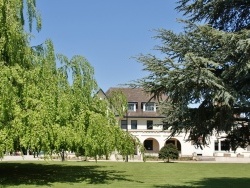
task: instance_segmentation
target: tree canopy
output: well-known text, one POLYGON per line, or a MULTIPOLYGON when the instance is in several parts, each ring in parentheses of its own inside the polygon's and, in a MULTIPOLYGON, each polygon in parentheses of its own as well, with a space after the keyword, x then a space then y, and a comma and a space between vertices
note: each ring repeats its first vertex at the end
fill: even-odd
POLYGON ((37 30, 41 30, 41 20, 36 8, 35 0, 13 0, 9 1, 5 0, 0 0, 0 67, 1 65, 0 80, 0 154, 1 158, 5 153, 20 151, 24 153, 28 151, 38 152, 43 151, 47 154, 60 153, 63 160, 65 155, 65 151, 72 151, 80 153, 84 155, 96 158, 103 155, 109 156, 115 150, 124 155, 129 155, 134 153, 134 141, 132 135, 123 131, 118 127, 114 111, 110 107, 109 101, 101 100, 96 95, 98 86, 94 78, 94 70, 90 63, 83 57, 77 55, 69 59, 63 55, 56 54, 53 46, 53 42, 49 40, 38 46, 31 47, 29 35, 24 28, 25 21, 23 14, 24 10, 27 10, 29 27, 31 32, 33 22, 36 21, 37 26, 37 30), (24 5, 27 5, 27 9, 24 9, 24 5))
POLYGON ((169 30, 163 29, 159 29, 156 38, 162 41, 162 45, 156 47, 160 51, 167 56, 161 59, 151 55, 142 55, 138 57, 138 61, 143 64, 145 70, 150 72, 149 76, 136 81, 134 86, 142 87, 147 91, 157 96, 164 94, 170 97, 161 105, 162 112, 166 117, 163 123, 170 127, 172 131, 172 136, 184 131, 188 134, 188 139, 193 141, 200 145, 204 145, 209 144, 209 137, 214 134, 220 135, 225 131, 228 135, 227 139, 231 147, 234 151, 237 147, 245 147, 249 144, 250 92, 250 46, 249 13, 249 1, 227 1, 203 0, 199 1, 187 0, 180 0, 177 9, 182 12, 190 19, 183 21, 186 25, 182 33, 175 33, 169 30), (197 108, 191 108, 189 104, 196 104, 197 108), (195 21, 205 22, 206 20, 208 24, 200 24, 195 21))
POLYGON ((170 159, 178 159, 179 157, 179 153, 177 148, 174 144, 170 143, 165 145, 160 149, 158 157, 160 158, 158 159, 163 159, 165 161, 167 158, 167 162, 170 162, 170 159))
POLYGON ((249 29, 250 27, 249 23, 250 23, 250 0, 178 0, 179 5, 175 8, 179 11, 183 12, 184 15, 188 16, 189 20, 193 22, 199 21, 204 21, 211 25, 211 26, 220 30, 229 31, 238 31, 244 29, 249 29))

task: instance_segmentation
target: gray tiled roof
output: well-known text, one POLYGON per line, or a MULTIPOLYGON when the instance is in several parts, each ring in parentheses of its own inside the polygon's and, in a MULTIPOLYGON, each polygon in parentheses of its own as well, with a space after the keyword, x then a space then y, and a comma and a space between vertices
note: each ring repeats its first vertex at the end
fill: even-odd
MULTIPOLYGON (((157 104, 158 100, 156 98, 152 98, 152 95, 151 95, 147 93, 141 88, 111 88, 106 92, 106 96, 108 97, 110 92, 115 91, 113 90, 118 90, 122 91, 125 96, 127 97, 127 101, 130 102, 134 102, 138 104, 135 112, 133 111, 128 111, 128 117, 145 118, 154 118, 165 117, 156 112, 147 112, 143 111, 142 106, 143 103, 148 102, 156 102, 157 104)), ((168 97, 165 96, 162 96, 162 100, 164 100, 168 97)))

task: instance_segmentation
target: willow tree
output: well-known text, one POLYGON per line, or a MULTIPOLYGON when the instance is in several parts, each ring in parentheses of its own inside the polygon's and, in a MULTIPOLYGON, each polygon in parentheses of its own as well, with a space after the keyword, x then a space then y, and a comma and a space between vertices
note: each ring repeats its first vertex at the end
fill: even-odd
MULTIPOLYGON (((120 129, 116 129, 114 134, 116 146, 114 149, 125 158, 125 162, 128 162, 128 155, 133 156, 134 154, 135 147, 138 147, 142 153, 144 152, 143 148, 144 148, 138 139, 134 136, 127 131, 121 131, 120 129), (125 142, 123 141, 126 140, 125 142)), ((110 107, 115 115, 119 123, 122 118, 128 117, 127 116, 128 106, 128 102, 126 97, 122 91, 123 90, 117 89, 112 89, 107 93, 107 97, 110 107)))
POLYGON ((167 56, 161 59, 151 55, 143 55, 138 57, 138 61, 144 65, 144 70, 149 71, 151 75, 137 81, 135 85, 143 87, 147 91, 157 96, 164 93, 170 97, 161 105, 162 113, 166 115, 164 123, 170 127, 172 131, 172 136, 184 131, 188 134, 188 139, 193 141, 200 145, 204 145, 209 144, 209 137, 214 134, 228 133, 227 140, 233 150, 240 146, 244 148, 249 145, 250 133, 249 129, 250 101, 250 36, 249 23, 250 25, 249 8, 249 1, 242 1, 204 0, 200 1, 186 0, 180 0, 177 9, 185 14, 190 19, 182 22, 186 24, 183 32, 177 33, 164 29, 159 29, 156 38, 161 40, 162 44, 156 48, 167 56), (206 20, 208 24, 199 25, 197 22, 206 20), (196 104, 196 108, 190 108, 189 104, 196 104))
MULTIPOLYGON (((99 100, 95 95, 97 91, 97 84, 94 78, 94 69, 86 59, 80 56, 75 56, 70 60, 66 57, 62 55, 56 55, 52 41, 45 41, 42 45, 30 47, 29 35, 24 29, 24 16, 23 16, 24 4, 26 1, 29 27, 31 32, 33 22, 36 21, 38 32, 41 28, 41 22, 35 6, 35 0, 28 0, 24 1, 20 0, 0 0, 0 67, 1 65, 0 80, 0 153, 1 157, 6 152, 21 151, 25 152, 29 150, 37 153, 41 150, 50 155, 55 153, 60 154, 64 161, 65 151, 84 151, 86 155, 94 157, 104 155, 108 155, 117 148, 117 137, 120 143, 127 143, 127 137, 122 137, 122 130, 118 129, 114 113, 108 110, 110 105, 107 102, 99 100)), ((128 148, 119 148, 123 151, 128 148)))
POLYGON ((93 68, 86 59, 80 56, 75 56, 70 60, 66 57, 62 55, 59 55, 58 58, 60 61, 61 66, 58 71, 59 71, 58 90, 58 96, 57 100, 56 111, 57 117, 55 121, 54 128, 56 135, 54 152, 61 153, 63 160, 65 151, 74 151, 78 152, 84 150, 84 147, 88 125, 86 120, 88 111, 92 111, 94 104, 93 95, 97 88, 96 82, 94 78, 94 70, 93 68), (72 83, 68 82, 71 81, 72 83))
POLYGON ((0 120, 0 154, 2 155, 4 151, 8 151, 16 149, 20 149, 20 137, 25 134, 23 127, 28 125, 24 114, 28 113, 25 107, 24 84, 29 75, 26 74, 32 66, 32 62, 34 55, 28 44, 28 35, 24 30, 24 23, 23 8, 26 2, 28 13, 28 17, 30 29, 32 28, 33 19, 37 24, 37 30, 41 30, 41 23, 40 18, 35 9, 35 1, 31 0, 24 1, 20 0, 11 1, 1 0, 0 3, 0 58, 1 73, 0 94, 0 120))

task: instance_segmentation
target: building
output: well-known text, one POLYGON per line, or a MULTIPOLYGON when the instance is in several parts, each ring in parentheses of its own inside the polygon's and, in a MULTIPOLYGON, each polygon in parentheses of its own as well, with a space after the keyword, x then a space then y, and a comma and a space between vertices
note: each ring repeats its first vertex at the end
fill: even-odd
MULTIPOLYGON (((170 130, 165 129, 162 123, 164 116, 159 113, 157 108, 158 100, 153 98, 148 94, 144 92, 142 88, 110 88, 105 94, 101 89, 98 93, 101 99, 105 99, 109 94, 113 90, 121 90, 127 98, 128 104, 128 110, 122 119, 119 120, 119 124, 121 128, 127 131, 136 136, 139 140, 144 146, 146 151, 146 155, 153 155, 158 156, 158 152, 165 144, 169 143, 173 143, 179 149, 180 156, 185 157, 197 156, 216 157, 250 157, 250 147, 244 149, 240 148, 235 151, 237 152, 232 151, 227 147, 223 138, 219 137, 215 135, 211 136, 210 140, 210 144, 202 149, 194 145, 190 141, 186 142, 187 135, 183 133, 169 139, 170 134, 170 130)), ((140 158, 140 154, 137 149, 134 154, 140 158)), ((167 96, 163 96, 162 100, 166 99, 167 96)))

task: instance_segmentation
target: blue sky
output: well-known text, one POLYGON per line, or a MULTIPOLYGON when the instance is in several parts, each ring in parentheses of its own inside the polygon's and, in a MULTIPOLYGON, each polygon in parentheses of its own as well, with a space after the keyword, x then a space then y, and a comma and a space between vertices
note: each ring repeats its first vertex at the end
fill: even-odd
POLYGON ((37 8, 41 15, 42 19, 42 29, 39 33, 33 32, 35 37, 32 41, 32 45, 41 44, 47 39, 51 39, 54 44, 56 53, 61 53, 70 58, 75 55, 80 55, 85 57, 94 68, 95 72, 95 77, 100 88, 106 91, 110 87, 116 87, 122 84, 130 83, 132 81, 146 76, 146 72, 142 71, 142 65, 136 61, 133 57, 143 54, 149 53, 159 55, 161 54, 153 50, 155 45, 160 43, 153 38, 156 34, 155 29, 163 28, 179 32, 182 30, 181 25, 176 21, 183 16, 175 10, 177 0, 85 0, 37 0, 37 8))

